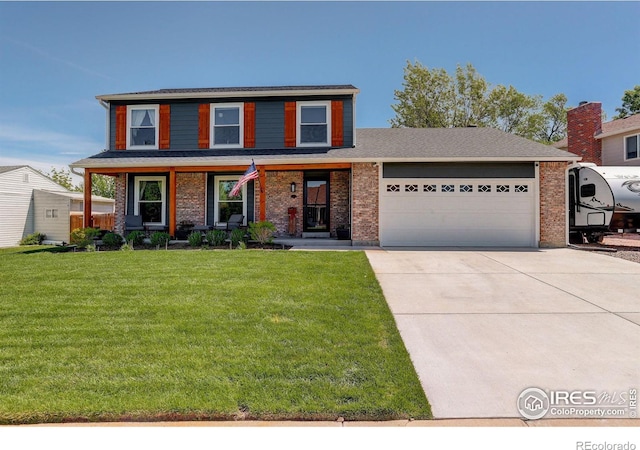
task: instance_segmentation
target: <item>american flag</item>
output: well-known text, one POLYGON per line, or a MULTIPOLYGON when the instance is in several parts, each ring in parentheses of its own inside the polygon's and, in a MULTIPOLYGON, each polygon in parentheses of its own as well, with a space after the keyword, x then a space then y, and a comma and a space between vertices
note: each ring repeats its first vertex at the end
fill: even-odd
POLYGON ((230 190, 229 196, 233 197, 238 195, 243 185, 247 183, 251 180, 258 178, 259 175, 257 170, 253 161, 248 168, 231 191, 230 190))

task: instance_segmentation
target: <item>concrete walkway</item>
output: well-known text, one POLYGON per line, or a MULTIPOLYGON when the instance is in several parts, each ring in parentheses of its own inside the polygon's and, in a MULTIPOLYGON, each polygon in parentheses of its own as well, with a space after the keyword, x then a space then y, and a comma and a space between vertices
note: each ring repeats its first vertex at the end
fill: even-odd
POLYGON ((518 397, 525 388, 535 387, 545 390, 590 390, 611 395, 640 387, 640 264, 600 254, 567 249, 539 250, 469 249, 377 249, 366 252, 376 274, 437 419, 466 418, 521 418, 516 406, 518 397))

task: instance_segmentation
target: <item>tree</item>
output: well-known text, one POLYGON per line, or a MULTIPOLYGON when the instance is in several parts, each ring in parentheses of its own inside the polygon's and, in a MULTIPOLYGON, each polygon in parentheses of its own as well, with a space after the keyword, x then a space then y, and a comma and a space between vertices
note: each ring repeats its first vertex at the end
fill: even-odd
POLYGON ((559 141, 565 137, 567 132, 567 111, 570 109, 566 106, 567 100, 566 94, 557 94, 543 104, 541 114, 544 123, 543 127, 539 129, 535 137, 538 142, 549 144, 559 141))
POLYGON ((636 85, 633 89, 625 91, 622 100, 622 105, 620 108, 616 108, 618 115, 613 117, 616 119, 621 119, 640 112, 640 85, 636 85))
POLYGON ((541 96, 531 96, 517 91, 513 86, 491 85, 469 63, 465 67, 457 66, 455 76, 451 76, 443 69, 430 69, 417 62, 413 64, 408 61, 404 71, 403 89, 394 91, 396 103, 392 107, 396 115, 390 122, 392 127, 410 127, 414 128, 429 127, 466 127, 470 126, 491 127, 541 142, 549 143, 563 138, 566 131, 566 97, 562 94, 558 94, 545 103, 541 96))
MULTIPOLYGON (((115 178, 110 176, 97 174, 92 174, 92 195, 95 195, 113 199, 115 198, 115 178)), ((79 187, 80 191, 83 191, 84 183, 80 183, 79 187)))
POLYGON ((77 192, 81 192, 82 188, 74 185, 71 174, 69 170, 61 169, 59 170, 53 167, 52 167, 49 173, 43 173, 47 176, 60 185, 71 191, 77 192))

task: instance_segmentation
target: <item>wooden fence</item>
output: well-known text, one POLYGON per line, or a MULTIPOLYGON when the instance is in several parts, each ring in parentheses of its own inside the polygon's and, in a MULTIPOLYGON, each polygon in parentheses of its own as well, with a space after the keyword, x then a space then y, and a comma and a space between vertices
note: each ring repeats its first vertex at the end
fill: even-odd
MULTIPOLYGON (((93 227, 105 230, 114 231, 114 221, 115 215, 112 213, 105 213, 103 214, 92 214, 93 223, 93 227)), ((83 214, 77 215, 75 214, 70 216, 70 231, 79 228, 83 228, 83 214)))

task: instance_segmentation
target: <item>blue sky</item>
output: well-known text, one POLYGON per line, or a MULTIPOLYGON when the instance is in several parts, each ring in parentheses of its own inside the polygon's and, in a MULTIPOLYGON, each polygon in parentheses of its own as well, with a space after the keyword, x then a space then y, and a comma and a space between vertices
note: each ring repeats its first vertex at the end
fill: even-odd
POLYGON ((640 2, 297 2, 137 2, 15 2, 0 2, 0 165, 28 164, 46 171, 96 153, 105 147, 105 114, 95 95, 165 88, 279 85, 296 84, 352 84, 360 88, 357 106, 357 127, 386 127, 393 116, 394 89, 401 89, 406 61, 418 61, 430 68, 444 68, 452 74, 458 64, 470 63, 492 84, 512 85, 521 92, 546 98, 563 91, 574 106, 583 100, 601 101, 609 119, 614 115, 624 91, 640 83, 640 2))

